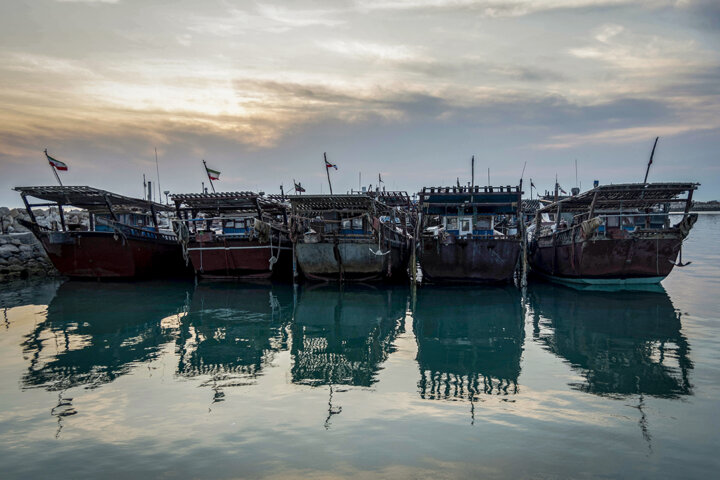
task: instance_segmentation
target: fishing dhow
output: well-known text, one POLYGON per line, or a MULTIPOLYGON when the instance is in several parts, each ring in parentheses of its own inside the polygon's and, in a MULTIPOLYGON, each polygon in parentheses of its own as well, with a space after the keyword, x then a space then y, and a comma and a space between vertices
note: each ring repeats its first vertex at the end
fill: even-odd
POLYGON ((291 269, 291 245, 288 234, 287 204, 280 198, 253 192, 219 192, 196 194, 192 193, 171 195, 177 214, 176 229, 186 259, 190 260, 197 275, 207 278, 233 278, 240 279, 279 278, 290 279, 291 269))
POLYGON ((521 221, 522 195, 520 186, 482 187, 458 186, 454 187, 425 187, 419 194, 419 207, 422 229, 418 238, 418 253, 423 279, 431 282, 486 283, 511 282, 523 247, 523 226, 521 221))
POLYGON ((693 193, 700 184, 694 183, 632 183, 598 186, 588 191, 553 203, 538 210, 534 224, 528 229, 532 234, 529 250, 531 271, 555 281, 586 284, 655 284, 663 280, 675 266, 683 266, 681 247, 697 219, 697 214, 690 213, 693 193), (684 210, 679 216, 677 223, 672 223, 670 205, 679 200, 684 201, 684 210))
POLYGON ((187 273, 182 257, 182 251, 173 232, 169 228, 169 215, 171 207, 150 201, 121 195, 88 186, 30 186, 14 188, 19 191, 31 221, 22 222, 39 240, 51 261, 61 274, 73 278, 127 278, 183 275, 187 273), (57 209, 61 223, 54 229, 38 224, 33 208, 52 207, 57 209), (66 208, 75 208, 87 211, 88 223, 70 223, 64 214, 66 208), (163 228, 158 220, 164 216, 168 221, 167 228, 163 228), (44 203, 30 203, 28 197, 42 200, 44 203))
POLYGON ((292 208, 292 219, 291 234, 295 247, 296 263, 307 279, 330 281, 369 281, 387 279, 396 281, 407 279, 408 263, 411 251, 411 223, 409 215, 410 200, 406 192, 374 192, 372 196, 366 194, 295 195, 289 197, 292 208))

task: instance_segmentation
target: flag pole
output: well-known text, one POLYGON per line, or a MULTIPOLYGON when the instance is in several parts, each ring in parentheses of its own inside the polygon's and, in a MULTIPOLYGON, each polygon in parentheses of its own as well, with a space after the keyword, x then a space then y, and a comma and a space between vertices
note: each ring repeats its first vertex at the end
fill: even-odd
POLYGON ((48 161, 49 165, 55 176, 60 186, 64 186, 63 185, 57 172, 56 169, 51 162, 50 163, 48 152, 47 154, 47 149, 45 149, 44 152, 48 161))
POLYGON ((324 152, 324 160, 326 171, 328 181, 329 185, 330 192, 331 196, 333 194, 331 180, 330 182, 329 169, 327 159, 326 152, 324 152))
POLYGON ((204 165, 206 172, 206 174, 210 183, 213 193, 216 193, 212 179, 209 173, 207 168, 206 161, 203 159, 202 161, 204 165))

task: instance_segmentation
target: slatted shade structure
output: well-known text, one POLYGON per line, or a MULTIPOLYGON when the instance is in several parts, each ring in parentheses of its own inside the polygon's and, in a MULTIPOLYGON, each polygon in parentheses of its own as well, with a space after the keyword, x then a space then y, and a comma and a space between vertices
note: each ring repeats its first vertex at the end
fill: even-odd
POLYGON ((368 195, 377 199, 377 200, 390 207, 410 207, 411 205, 410 197, 406 191, 378 191, 374 192, 369 192, 368 195))
POLYGON ((691 200, 692 193, 700 185, 696 183, 655 183, 649 184, 633 183, 631 184, 620 184, 602 185, 573 197, 569 197, 542 208, 539 212, 554 212, 560 207, 563 212, 579 213, 588 211, 591 207, 594 211, 605 210, 638 209, 651 208, 659 204, 667 203, 676 199, 681 195, 688 194, 687 200, 691 200))
POLYGON ((239 192, 195 193, 175 194, 170 196, 178 209, 185 209, 197 212, 215 212, 222 211, 245 212, 257 212, 259 208, 269 213, 281 213, 285 211, 286 207, 283 203, 274 198, 265 197, 263 194, 249 191, 241 191, 239 192))
POLYGON ((116 210, 138 209, 144 211, 172 211, 172 207, 142 199, 125 196, 88 186, 28 186, 24 187, 15 187, 14 190, 20 192, 23 198, 31 197, 51 203, 35 204, 28 203, 29 207, 51 206, 55 205, 64 206, 71 206, 85 209, 94 213, 107 213, 109 208, 116 210))
POLYGON ((357 212, 362 213, 372 209, 373 203, 379 205, 372 197, 362 194, 339 194, 337 195, 292 195, 288 197, 294 211, 306 213, 336 211, 343 211, 349 213, 357 212))
POLYGON ((478 213, 495 214, 510 214, 517 213, 518 206, 521 202, 522 191, 516 186, 490 187, 424 187, 419 194, 419 202, 423 212, 430 215, 445 215, 457 213, 460 209, 467 213, 474 211, 478 213))

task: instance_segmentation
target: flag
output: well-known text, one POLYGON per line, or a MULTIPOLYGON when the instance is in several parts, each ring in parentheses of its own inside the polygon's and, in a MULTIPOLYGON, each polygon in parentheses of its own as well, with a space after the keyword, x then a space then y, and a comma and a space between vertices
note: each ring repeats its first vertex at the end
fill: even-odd
POLYGON ((536 188, 536 187, 533 182, 531 178, 530 180, 530 184, 531 188, 536 188))
POLYGON ((336 171, 338 168, 336 164, 334 164, 330 163, 327 159, 325 159, 325 163, 326 169, 330 168, 334 168, 336 171))
POLYGON ((294 182, 294 187, 296 192, 300 192, 301 193, 307 191, 300 185, 302 184, 298 182, 294 182))
POLYGON ((381 176, 380 172, 378 175, 378 181, 379 185, 380 183, 384 183, 384 182, 381 177, 381 176))
POLYGON ((206 165, 206 171, 209 179, 212 180, 219 180, 220 175, 220 171, 209 168, 206 165))
POLYGON ((567 193, 562 187, 558 186, 560 192, 564 194, 568 194, 567 193))
POLYGON ((65 163, 58 160, 52 157, 47 154, 47 150, 45 150, 45 154, 51 166, 60 171, 67 171, 68 167, 65 163))

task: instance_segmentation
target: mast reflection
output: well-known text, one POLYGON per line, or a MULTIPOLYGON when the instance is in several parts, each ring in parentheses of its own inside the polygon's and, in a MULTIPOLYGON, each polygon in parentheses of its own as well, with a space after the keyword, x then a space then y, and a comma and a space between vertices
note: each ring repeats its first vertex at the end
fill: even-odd
POLYGON ((675 309, 665 290, 659 286, 653 291, 580 291, 564 286, 546 283, 539 283, 531 286, 528 293, 534 324, 534 337, 553 353, 568 360, 584 377, 584 382, 571 384, 572 388, 593 394, 623 396, 637 394, 671 398, 693 394, 689 378, 693 366, 689 356, 690 346, 681 331, 681 315, 675 309))
POLYGON ((421 376, 418 386, 421 399, 464 399, 473 401, 481 394, 513 395, 519 392, 517 381, 521 369, 520 364, 524 339, 524 322, 520 293, 513 287, 433 287, 418 289, 413 326, 418 346, 417 360, 421 376))
POLYGON ((395 338, 402 330, 407 304, 407 289, 389 287, 381 289, 357 285, 344 286, 340 288, 336 285, 310 287, 302 290, 297 306, 292 331, 292 341, 291 352, 293 357, 292 382, 313 385, 337 385, 370 386, 377 381, 376 377, 381 365, 392 351, 395 338))

